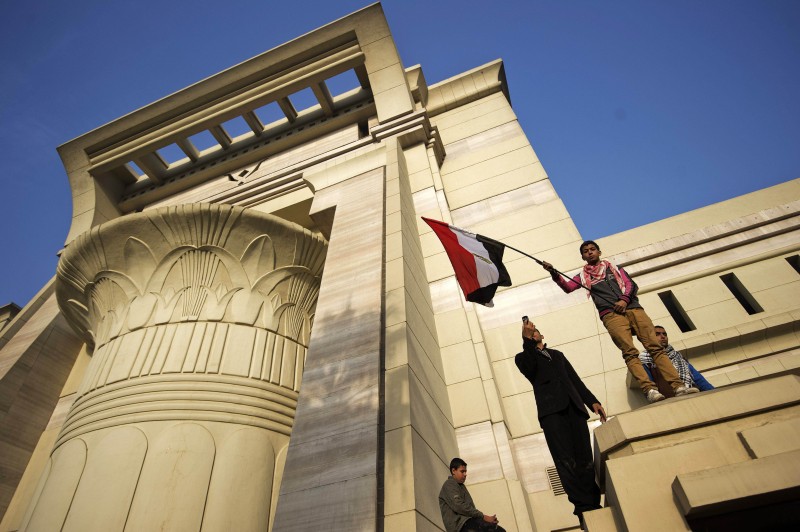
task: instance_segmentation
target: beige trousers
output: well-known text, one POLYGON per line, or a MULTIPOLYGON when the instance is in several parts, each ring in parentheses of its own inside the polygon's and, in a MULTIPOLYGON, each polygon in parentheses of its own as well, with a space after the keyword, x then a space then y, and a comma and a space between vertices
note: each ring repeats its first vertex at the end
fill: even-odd
POLYGON ((630 373, 639 383, 642 390, 645 394, 651 389, 657 389, 656 385, 648 376, 638 357, 640 350, 633 344, 633 334, 637 337, 647 351, 652 357, 656 367, 673 389, 684 385, 665 351, 658 341, 655 333, 653 323, 643 309, 628 309, 624 315, 611 312, 602 317, 603 323, 615 345, 621 350, 624 359, 630 373))

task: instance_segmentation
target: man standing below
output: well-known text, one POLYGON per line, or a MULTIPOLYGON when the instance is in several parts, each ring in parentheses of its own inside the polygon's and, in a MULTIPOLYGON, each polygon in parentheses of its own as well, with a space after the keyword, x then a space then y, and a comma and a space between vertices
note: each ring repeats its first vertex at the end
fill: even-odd
POLYGON ((486 531, 505 532, 505 528, 499 527, 496 515, 486 515, 476 508, 470 495, 464 483, 467 475, 467 465, 465 461, 457 457, 451 460, 450 465, 451 476, 444 482, 439 494, 439 505, 446 532, 482 532, 486 531))
POLYGON ((516 355, 515 362, 519 370, 532 384, 537 408, 538 419, 563 486, 569 500, 575 506, 574 513, 583 525, 583 512, 600 508, 600 490, 595 480, 592 451, 587 423, 589 417, 584 404, 600 417, 601 422, 606 422, 606 413, 602 405, 583 383, 562 352, 547 347, 542 334, 527 317, 523 317, 523 352, 516 355))
MULTIPOLYGON (((684 385, 688 387, 695 387, 701 391, 713 390, 714 386, 709 383, 682 355, 679 351, 675 350, 669 343, 668 334, 663 326, 657 325, 654 327, 656 336, 660 344, 664 349, 684 385)), ((650 354, 646 351, 639 354, 639 358, 648 374, 658 387, 659 391, 667 397, 673 397, 674 393, 658 370, 650 354)))

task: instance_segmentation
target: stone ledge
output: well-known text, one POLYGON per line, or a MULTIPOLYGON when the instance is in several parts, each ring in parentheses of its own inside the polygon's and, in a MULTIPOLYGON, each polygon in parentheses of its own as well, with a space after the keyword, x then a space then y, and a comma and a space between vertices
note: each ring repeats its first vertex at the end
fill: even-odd
POLYGON ((719 516, 728 523, 734 515, 742 529, 747 529, 746 523, 758 524, 761 529, 769 529, 771 525, 785 524, 782 520, 787 518, 786 512, 774 510, 792 501, 797 501, 800 496, 800 478, 797 473, 800 469, 800 451, 793 451, 769 457, 678 475, 672 484, 672 489, 679 507, 693 529, 702 522, 702 530, 722 529, 727 525, 723 523, 714 524, 713 516, 719 516), (771 522, 775 517, 781 521, 771 522))
MULTIPOLYGON (((787 351, 786 346, 796 346, 800 341, 800 314, 793 312, 786 312, 698 335, 674 342, 673 346, 690 362, 707 377, 726 372, 725 368, 738 369, 741 363, 755 361, 765 357, 787 351), (719 358, 733 361, 723 364, 719 363, 719 358), (711 365, 702 363, 709 360, 714 361, 711 365), (714 373, 706 374, 711 369, 714 373), (738 350, 740 355, 734 354, 738 350)), ((639 385, 628 372, 626 379, 626 386, 631 389, 638 389, 639 385)))
POLYGON ((760 426, 741 431, 738 435, 749 455, 754 459, 758 459, 781 454, 788 452, 800 450, 800 418, 792 418, 784 420, 779 420, 760 426))
POLYGON ((428 87, 428 103, 427 107, 428 115, 432 117, 447 111, 452 110, 499 91, 503 92, 509 103, 511 102, 502 59, 496 60, 435 84, 428 87), (454 96, 453 86, 458 86, 462 91, 458 97, 454 96))
POLYGON ((800 403, 800 377, 796 375, 785 375, 780 377, 742 384, 684 397, 671 399, 616 416, 594 431, 595 460, 600 478, 604 476, 604 464, 610 453, 619 450, 632 442, 670 433, 686 431, 692 428, 719 423, 732 419, 750 416, 767 411, 780 409, 800 403))
POLYGON ((616 532, 622 529, 618 523, 615 515, 613 509, 609 507, 584 513, 584 519, 587 532, 616 532))

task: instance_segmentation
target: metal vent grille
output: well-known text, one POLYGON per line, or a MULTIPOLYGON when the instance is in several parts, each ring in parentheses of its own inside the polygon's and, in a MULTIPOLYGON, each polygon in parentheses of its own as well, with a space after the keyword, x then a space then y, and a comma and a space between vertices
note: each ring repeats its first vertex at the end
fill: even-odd
POLYGON ((555 466, 546 468, 546 472, 550 485, 551 489, 556 496, 565 494, 565 491, 563 487, 562 483, 555 466))

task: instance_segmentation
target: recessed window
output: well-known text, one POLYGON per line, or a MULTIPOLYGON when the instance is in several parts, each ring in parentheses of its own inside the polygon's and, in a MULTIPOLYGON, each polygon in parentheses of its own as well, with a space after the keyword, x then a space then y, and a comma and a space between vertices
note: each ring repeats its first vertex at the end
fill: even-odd
POLYGON ((278 125, 275 123, 284 123, 288 122, 285 115, 276 102, 272 102, 264 106, 254 110, 254 112, 264 125, 278 125))
POLYGON ((794 268, 796 272, 800 273, 800 255, 793 255, 795 256, 786 257, 786 261, 794 268))
POLYGON ((145 173, 135 162, 131 161, 129 161, 126 165, 132 173, 136 175, 137 178, 142 178, 145 174, 145 173))
POLYGON ((353 69, 350 69, 331 78, 326 79, 325 82, 329 89, 332 95, 336 96, 357 88, 360 87, 360 83, 353 69))
POLYGON ((219 143, 215 140, 212 134, 209 131, 205 130, 200 132, 189 137, 189 139, 196 149, 201 152, 210 148, 215 147, 219 147, 219 143))
POLYGON ((687 332, 695 330, 697 329, 680 303, 671 291, 666 291, 657 294, 660 298, 681 332, 687 332))
POLYGON ((734 273, 731 273, 720 276, 721 279, 746 311, 751 315, 758 313, 763 312, 763 309, 739 280, 734 273))
POLYGON ((158 153, 168 166, 180 162, 185 162, 189 160, 185 153, 174 143, 157 150, 158 153))
POLYGON ((234 139, 244 135, 252 134, 252 129, 240 115, 223 123, 222 126, 231 138, 234 139))
POLYGON ((319 105, 318 101, 311 88, 305 88, 289 96, 290 101, 298 112, 314 106, 319 105))
POLYGON ((369 128, 368 124, 366 120, 358 122, 358 128, 359 138, 364 138, 368 136, 369 136, 369 128))

